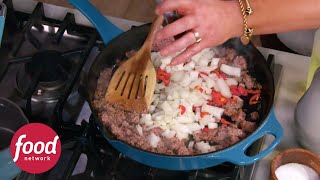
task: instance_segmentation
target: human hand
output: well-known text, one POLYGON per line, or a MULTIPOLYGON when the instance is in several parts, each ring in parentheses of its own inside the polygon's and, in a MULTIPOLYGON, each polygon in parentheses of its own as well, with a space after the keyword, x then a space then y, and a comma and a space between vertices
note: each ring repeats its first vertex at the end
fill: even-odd
POLYGON ((176 11, 182 16, 181 18, 159 30, 156 35, 156 40, 160 40, 172 37, 182 33, 186 32, 183 36, 160 50, 161 56, 167 56, 184 49, 184 51, 173 59, 171 63, 173 66, 188 61, 193 56, 206 48, 213 47, 221 44, 231 38, 241 36, 243 29, 243 23, 242 16, 239 5, 237 1, 213 0, 165 0, 156 7, 156 14, 160 15, 167 12, 176 11), (202 40, 197 44, 194 32, 198 32, 202 40))

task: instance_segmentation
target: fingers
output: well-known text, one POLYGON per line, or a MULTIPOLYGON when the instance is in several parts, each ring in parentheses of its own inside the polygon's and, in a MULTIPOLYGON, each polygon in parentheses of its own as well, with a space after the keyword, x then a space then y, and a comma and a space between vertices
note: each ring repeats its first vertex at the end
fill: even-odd
POLYGON ((205 48, 205 47, 204 43, 200 42, 201 43, 196 43, 190 46, 183 52, 177 56, 172 60, 170 64, 172 65, 176 65, 186 62, 190 59, 195 55, 201 51, 201 50, 205 48))
POLYGON ((188 30, 192 29, 196 27, 198 23, 196 21, 194 17, 190 16, 186 16, 182 18, 175 21, 170 24, 169 24, 157 32, 156 37, 156 39, 164 39, 172 37, 184 32, 188 30))
POLYGON ((165 13, 168 12, 176 10, 180 13, 185 14, 183 13, 191 11, 193 7, 192 6, 192 1, 188 0, 166 0, 162 2, 157 6, 155 11, 157 15, 160 15, 165 13))
POLYGON ((181 50, 186 48, 191 45, 195 43, 195 38, 193 34, 194 33, 189 32, 169 45, 160 50, 160 54, 165 57, 170 55, 181 50))

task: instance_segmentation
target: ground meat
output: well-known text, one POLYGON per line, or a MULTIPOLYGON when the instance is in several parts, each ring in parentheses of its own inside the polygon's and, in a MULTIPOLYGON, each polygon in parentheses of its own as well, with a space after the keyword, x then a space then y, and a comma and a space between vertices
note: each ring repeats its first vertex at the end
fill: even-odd
POLYGON ((152 48, 153 51, 158 51, 164 47, 175 41, 176 40, 172 37, 170 38, 164 39, 160 41, 154 41, 152 48))
POLYGON ((248 89, 253 89, 255 86, 255 79, 251 77, 248 73, 242 73, 242 81, 246 86, 248 89))
POLYGON ((242 110, 241 108, 239 111, 231 116, 232 120, 236 122, 240 122, 245 120, 246 116, 246 115, 242 110))
MULTIPOLYGON (((147 130, 148 126, 142 125, 142 135, 140 135, 136 127, 139 123, 140 119, 140 114, 132 112, 125 111, 118 105, 111 105, 106 102, 104 97, 112 75, 112 68, 108 68, 101 71, 100 76, 97 82, 97 87, 93 101, 93 105, 104 126, 118 139, 138 148, 148 151, 162 154, 175 155, 191 155, 199 153, 194 147, 188 147, 189 141, 193 140, 196 144, 201 141, 208 142, 211 146, 215 146, 210 151, 220 150, 228 147, 242 140, 257 128, 257 123, 246 121, 246 115, 242 110, 243 104, 243 100, 237 99, 234 101, 230 101, 223 105, 225 116, 229 116, 234 123, 231 125, 219 125, 219 127, 215 129, 210 129, 207 131, 199 131, 192 134, 193 138, 181 140, 175 137, 169 139, 162 136, 163 130, 159 127, 147 130), (153 148, 148 141, 148 137, 152 132, 161 139, 156 148, 153 148)), ((258 84, 255 79, 248 74, 246 60, 241 56, 236 56, 236 52, 232 49, 226 48, 220 52, 220 58, 219 65, 224 64, 240 67, 242 71, 241 77, 235 77, 240 83, 244 83, 248 89, 261 89, 261 85, 258 84)), ((158 50, 172 42, 175 39, 167 39, 167 40, 154 43, 153 50, 158 50)), ((249 120, 254 121, 259 119, 259 114, 256 112, 252 112, 249 120)), ((132 57, 135 53, 133 50, 125 54, 128 58, 132 57)), ((125 61, 117 61, 118 65, 125 61)))
POLYGON ((247 69, 247 65, 246 61, 243 56, 236 56, 233 61, 233 65, 236 67, 238 67, 242 69, 243 70, 247 69))
POLYGON ((236 55, 236 51, 234 49, 228 48, 222 48, 219 53, 220 57, 222 57, 226 58, 227 61, 230 62, 233 60, 236 55))
POLYGON ((237 114, 240 109, 241 109, 243 105, 243 101, 239 99, 236 101, 231 101, 227 102, 224 106, 223 104, 223 107, 221 107, 225 109, 224 114, 231 117, 232 116, 235 114, 237 114))
POLYGON ((250 112, 250 117, 252 121, 255 121, 259 119, 259 113, 257 112, 252 112, 251 114, 250 112))
POLYGON ((160 136, 163 132, 163 130, 159 127, 155 127, 157 128, 154 128, 151 130, 155 135, 160 136))
POLYGON ((201 141, 206 141, 212 144, 219 145, 223 147, 221 148, 225 148, 238 142, 242 139, 246 137, 246 135, 242 130, 235 127, 223 125, 215 129, 211 129, 207 132, 201 133, 202 132, 193 134, 194 139, 198 142, 201 141))
POLYGON ((220 59, 218 63, 218 68, 220 68, 222 64, 230 65, 228 64, 232 63, 225 58, 224 57, 220 58, 220 59))
POLYGON ((239 127, 245 132, 247 133, 251 133, 255 131, 257 127, 257 124, 254 122, 247 121, 243 121, 239 123, 239 127))
POLYGON ((203 133, 201 132, 193 134, 193 137, 196 142, 199 142, 203 140, 204 141, 211 141, 212 139, 212 138, 216 137, 216 136, 218 132, 218 128, 214 129, 209 129, 208 132, 203 132, 203 133))
POLYGON ((99 99, 105 96, 106 91, 108 86, 111 79, 112 74, 112 70, 111 68, 107 68, 103 70, 102 70, 100 74, 99 79, 97 81, 97 86, 95 94, 95 98, 98 99, 99 99))
POLYGON ((241 75, 241 79, 242 83, 244 83, 246 85, 247 89, 260 89, 263 87, 258 83, 257 83, 256 79, 252 77, 248 74, 248 71, 244 71, 241 75))

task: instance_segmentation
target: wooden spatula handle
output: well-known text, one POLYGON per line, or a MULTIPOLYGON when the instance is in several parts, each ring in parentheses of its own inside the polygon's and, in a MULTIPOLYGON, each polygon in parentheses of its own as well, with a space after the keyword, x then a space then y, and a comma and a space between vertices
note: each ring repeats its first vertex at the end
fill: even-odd
POLYGON ((153 41, 154 43, 155 34, 159 28, 162 24, 164 20, 164 18, 161 14, 161 16, 157 16, 154 20, 152 24, 148 35, 143 46, 143 47, 146 51, 150 52, 152 47, 153 41))

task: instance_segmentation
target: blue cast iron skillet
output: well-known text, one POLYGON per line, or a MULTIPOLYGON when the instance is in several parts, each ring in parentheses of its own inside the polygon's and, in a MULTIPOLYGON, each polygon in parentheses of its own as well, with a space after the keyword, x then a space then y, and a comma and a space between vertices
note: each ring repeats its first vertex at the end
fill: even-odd
MULTIPOLYGON (((257 49, 251 44, 244 46, 238 38, 230 39, 220 47, 229 47, 235 49, 238 54, 244 56, 248 65, 249 74, 257 79, 262 86, 262 99, 260 104, 254 110, 259 112, 260 117, 259 122, 259 127, 251 135, 239 142, 225 149, 218 151, 204 154, 189 156, 181 156, 165 155, 146 151, 132 146, 124 142, 119 140, 111 134, 107 128, 103 126, 91 102, 93 101, 97 83, 100 73, 105 68, 116 68, 116 59, 125 59, 125 53, 131 50, 138 50, 142 45, 146 37, 149 30, 150 24, 148 24, 133 28, 126 32, 122 33, 118 30, 112 31, 113 26, 89 4, 87 0, 70 0, 68 1, 76 7, 88 17, 98 30, 106 45, 104 49, 98 56, 92 65, 89 72, 86 83, 86 89, 87 99, 90 105, 96 123, 99 129, 109 143, 116 149, 126 156, 143 164, 158 168, 172 170, 190 170, 206 168, 226 162, 233 163, 239 165, 246 165, 251 164, 264 157, 274 149, 283 137, 283 130, 276 117, 274 112, 273 105, 275 89, 273 77, 265 59, 257 49), (275 137, 272 143, 263 151, 251 157, 246 155, 245 152, 247 148, 260 138, 268 134, 275 137)), ((250 111, 254 111, 248 107, 244 107, 250 111)))

